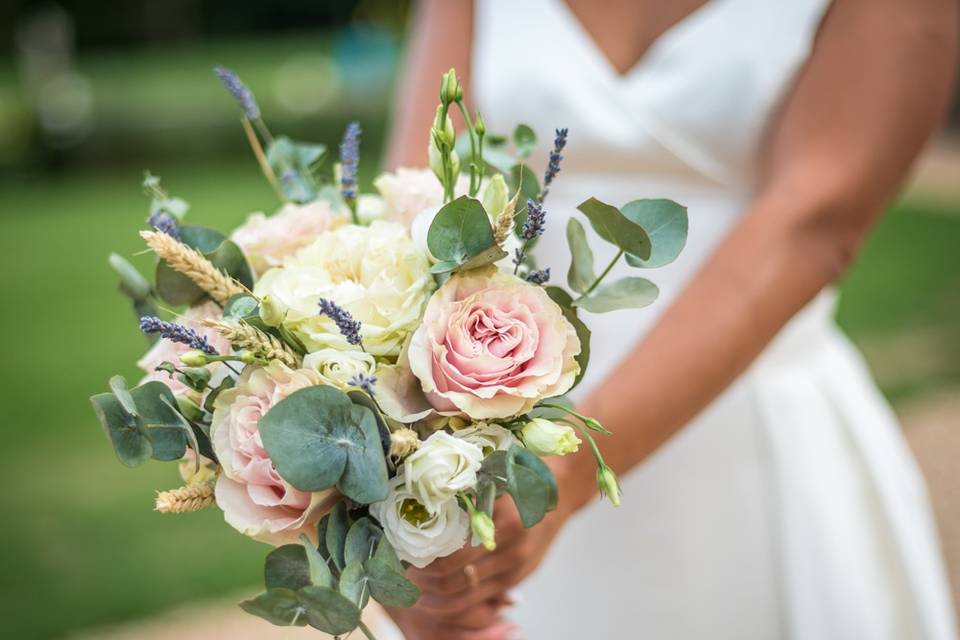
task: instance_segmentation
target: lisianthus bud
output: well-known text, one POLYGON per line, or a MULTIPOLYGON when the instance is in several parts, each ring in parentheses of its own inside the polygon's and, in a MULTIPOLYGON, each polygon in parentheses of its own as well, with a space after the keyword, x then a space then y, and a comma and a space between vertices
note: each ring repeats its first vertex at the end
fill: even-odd
POLYGON ((570 426, 558 424, 542 418, 534 418, 520 430, 520 434, 526 448, 540 456, 563 455, 577 451, 581 442, 576 433, 570 426))
POLYGON ((607 496, 614 506, 619 506, 620 502, 620 489, 615 473, 607 466, 602 463, 597 472, 597 482, 602 495, 607 496))
POLYGON ((252 364, 257 362, 258 358, 254 353, 249 351, 244 351, 240 356, 240 360, 245 364, 252 364))
POLYGON ((180 355, 179 360, 185 365, 191 367, 200 367, 205 366, 208 362, 207 356, 203 351, 197 350, 191 350, 180 355))
POLYGON ((474 124, 474 128, 476 132, 480 137, 486 134, 485 124, 479 111, 476 115, 474 124))
POLYGON ((449 104, 462 98, 463 94, 462 88, 457 77, 455 69, 451 68, 443 77, 441 84, 441 101, 445 104, 449 104))
POLYGON ((497 173, 490 179, 482 197, 482 203, 487 213, 494 218, 498 217, 505 207, 508 200, 508 191, 506 183, 502 175, 497 173))
POLYGON ((480 542, 487 550, 492 551, 496 548, 495 533, 495 526, 491 517, 482 511, 474 509, 471 514, 471 528, 473 533, 480 542))
POLYGON ((262 321, 268 326, 275 327, 281 323, 285 314, 285 308, 270 295, 266 295, 261 298, 259 310, 259 314, 262 321))

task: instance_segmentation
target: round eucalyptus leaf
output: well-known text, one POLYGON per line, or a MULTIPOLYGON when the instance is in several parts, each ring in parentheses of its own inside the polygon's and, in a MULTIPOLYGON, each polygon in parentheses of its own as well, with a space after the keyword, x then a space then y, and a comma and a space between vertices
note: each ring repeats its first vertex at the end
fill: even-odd
POLYGON ((383 531, 371 518, 363 517, 355 521, 351 526, 346 536, 344 548, 344 560, 346 564, 358 561, 362 562, 373 556, 378 541, 383 535, 383 531))
POLYGON ((596 233, 603 239, 621 249, 626 253, 633 254, 645 260, 650 258, 651 250, 650 240, 644 228, 623 214, 620 210, 613 206, 602 202, 594 198, 590 198, 576 207, 586 215, 596 233))
POLYGON ((305 626, 307 622, 304 609, 296 592, 285 588, 273 588, 251 599, 240 603, 239 607, 246 612, 264 619, 278 626, 305 626))
POLYGON ((556 507, 558 493, 555 479, 549 468, 534 454, 521 446, 515 445, 508 451, 506 469, 507 489, 513 498, 524 527, 529 528, 542 520, 546 513, 556 507))
POLYGON ((363 562, 356 560, 346 565, 341 574, 339 582, 339 591, 357 606, 362 609, 368 602, 370 595, 370 590, 368 584, 368 580, 363 562))
POLYGON ((671 200, 665 199, 640 199, 629 202, 621 207, 622 214, 642 227, 646 232, 651 242, 651 251, 648 260, 630 253, 626 254, 626 261, 633 267, 652 268, 663 266, 675 260, 685 245, 688 232, 688 217, 686 208, 671 200))
POLYGON ((357 502, 367 504, 385 499, 388 493, 387 469, 376 418, 368 408, 354 404, 345 393, 331 386, 315 386, 299 390, 272 407, 260 421, 259 430, 264 445, 279 474, 295 487, 303 491, 321 491, 336 485, 344 495, 357 502))
POLYGON ((489 217, 478 200, 464 195, 440 208, 430 225, 427 237, 428 248, 433 257, 442 263, 453 263, 460 265, 496 245, 489 217))
POLYGON ((329 587, 307 586, 297 592, 298 598, 305 611, 309 625, 332 635, 338 635, 346 633, 357 627, 360 619, 360 609, 345 596, 329 587))
POLYGON ((344 555, 346 538, 350 525, 345 503, 340 501, 325 518, 327 523, 325 529, 324 543, 328 552, 336 567, 341 570, 345 565, 344 555))
POLYGON ((402 574, 404 570, 403 564, 399 559, 394 548, 387 539, 386 536, 382 536, 374 553, 374 558, 385 563, 397 572, 402 574))
POLYGON ((309 572, 309 583, 319 586, 333 587, 333 576, 326 559, 321 554, 319 550, 315 547, 313 543, 305 534, 301 534, 300 537, 302 548, 304 550, 309 572))
POLYGON ((420 597, 420 589, 404 576, 401 572, 397 572, 389 563, 377 558, 371 558, 364 563, 370 593, 372 597, 384 606, 405 608, 413 606, 420 597))
POLYGON ((113 393, 104 393, 95 395, 90 398, 94 410, 120 462, 129 467, 136 467, 150 459, 152 452, 152 446, 146 435, 139 426, 137 418, 126 411, 113 393))
POLYGON ((576 306, 592 313, 603 313, 628 308, 642 308, 655 301, 659 293, 658 288, 651 281, 637 277, 625 277, 599 286, 586 297, 575 302, 576 306))
POLYGON ((176 399, 166 385, 158 381, 151 381, 134 388, 130 393, 137 407, 140 420, 145 428, 152 447, 152 457, 157 460, 166 461, 178 460, 184 456, 188 442, 188 437, 184 429, 186 422, 176 409, 176 399))
POLYGON ((519 124, 515 129, 513 135, 513 139, 518 155, 522 158, 528 158, 534 150, 537 140, 536 135, 532 128, 525 124, 519 124))
POLYGON ((596 279, 594 268, 594 257, 591 249, 587 241, 585 229, 577 219, 570 217, 567 222, 566 235, 571 255, 571 264, 568 271, 567 280, 571 289, 579 293, 587 290, 596 279))
POLYGON ((288 544, 276 548, 267 555, 264 566, 264 578, 267 589, 282 588, 296 591, 302 587, 312 584, 310 574, 310 570, 305 549, 301 544, 288 544))
POLYGON ((574 382, 573 388, 579 384, 586 372, 590 357, 591 331, 579 317, 576 310, 573 306, 574 302, 570 294, 560 287, 548 286, 544 288, 549 297, 560 306, 565 318, 569 321, 576 331, 581 347, 580 353, 575 358, 580 368, 574 382))

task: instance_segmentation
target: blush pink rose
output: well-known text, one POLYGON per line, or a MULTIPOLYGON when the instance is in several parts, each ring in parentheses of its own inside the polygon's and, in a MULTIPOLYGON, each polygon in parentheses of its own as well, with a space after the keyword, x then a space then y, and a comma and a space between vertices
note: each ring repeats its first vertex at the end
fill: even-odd
MULTIPOLYGON (((146 376, 141 380, 141 384, 153 380, 161 381, 168 386, 175 395, 191 395, 195 392, 174 377, 165 372, 155 370, 162 362, 170 362, 180 367, 179 356, 192 349, 190 346, 160 338, 137 363, 137 366, 146 372, 146 376)), ((207 319, 219 319, 223 317, 220 307, 210 300, 200 305, 186 310, 177 322, 193 329, 206 338, 213 348, 223 354, 231 353, 231 344, 214 330, 201 325, 200 321, 207 319)), ((211 381, 215 387, 228 372, 221 362, 208 365, 212 375, 211 381)))
POLYGON ((312 493, 298 490, 281 478, 274 467, 263 445, 259 431, 259 421, 271 407, 295 391, 320 383, 319 374, 310 370, 293 370, 278 361, 272 361, 267 367, 247 367, 238 380, 236 386, 221 393, 215 401, 211 431, 211 443, 222 468, 215 487, 216 504, 223 510, 226 522, 246 535, 263 542, 278 545, 295 542, 301 532, 315 538, 314 525, 338 498, 331 491, 312 493))
MULTIPOLYGON (((426 209, 439 207, 443 202, 443 190, 440 182, 430 169, 413 169, 400 167, 395 173, 383 173, 375 179, 374 184, 382 197, 385 207, 385 219, 403 224, 408 230, 418 213, 426 209)), ((455 190, 457 195, 466 194, 469 188, 469 179, 460 175, 455 190)))
POLYGON ((551 300, 543 289, 493 267, 451 277, 428 302, 423 322, 411 339, 408 354, 409 368, 420 381, 431 404, 441 412, 462 412, 477 420, 507 417, 527 412, 541 399, 563 394, 571 387, 579 370, 575 357, 580 353, 581 346, 573 326, 565 319, 559 306, 551 300))
POLYGON ((250 214, 245 223, 232 232, 231 239, 242 249, 255 273, 261 274, 272 267, 279 266, 285 257, 293 254, 313 241, 317 236, 333 227, 339 220, 328 203, 321 201, 316 201, 302 205, 287 203, 276 213, 269 217, 261 213, 250 214))

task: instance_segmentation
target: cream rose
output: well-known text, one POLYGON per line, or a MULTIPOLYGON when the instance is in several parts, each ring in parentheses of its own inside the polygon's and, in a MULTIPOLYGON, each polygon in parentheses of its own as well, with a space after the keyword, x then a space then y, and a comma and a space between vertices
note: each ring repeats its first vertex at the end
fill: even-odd
MULTIPOLYGON (((416 215, 425 209, 439 207, 443 202, 443 187, 430 169, 414 169, 401 167, 394 173, 383 173, 374 180, 374 184, 383 199, 386 219, 400 223, 409 229, 416 215)), ((466 194, 469 188, 469 180, 464 176, 460 176, 455 187, 456 196, 466 194)))
POLYGON ((313 536, 314 525, 330 507, 333 500, 329 492, 308 493, 298 490, 281 478, 274 467, 262 443, 259 431, 259 421, 270 408, 295 391, 320 383, 319 374, 310 370, 292 370, 278 361, 272 361, 267 367, 247 367, 239 378, 235 387, 222 392, 215 401, 211 431, 211 443, 222 468, 215 490, 216 501, 229 524, 244 534, 261 541, 278 545, 296 541, 301 532, 313 536))
POLYGON ((351 386, 350 381, 359 375, 368 376, 375 375, 377 364, 373 356, 366 352, 352 350, 346 351, 328 348, 313 352, 305 356, 303 362, 303 368, 318 372, 323 382, 341 389, 345 389, 351 386))
MULTIPOLYGON (((175 374, 172 378, 167 372, 156 371, 156 367, 165 362, 170 362, 177 366, 181 366, 179 358, 183 354, 193 349, 190 346, 161 338, 151 348, 137 363, 138 367, 147 372, 141 383, 153 380, 162 381, 176 396, 190 396, 195 400, 199 400, 199 395, 189 387, 178 380, 175 374)), ((212 347, 222 354, 229 354, 231 350, 231 343, 214 330, 203 326, 200 321, 207 319, 221 319, 222 315, 220 307, 210 300, 200 305, 187 309, 177 322, 195 330, 202 336, 206 338, 212 347)), ((207 366, 211 372, 211 384, 216 387, 230 371, 221 363, 213 363, 207 366)))
POLYGON ((370 505, 370 511, 383 527, 386 538, 394 548, 399 558, 418 568, 425 567, 438 558, 452 554, 465 544, 470 527, 468 514, 460 507, 457 500, 450 500, 440 505, 437 511, 431 513, 406 486, 405 477, 401 474, 390 480, 390 493, 387 499, 370 505))
POLYGON ((334 227, 342 218, 335 215, 329 204, 323 201, 319 200, 303 205, 287 203, 276 213, 269 217, 262 213, 251 214, 244 223, 231 234, 231 238, 242 250, 256 273, 261 274, 270 268, 280 265, 285 257, 291 255, 311 242, 320 234, 334 227))
POLYGON ((477 420, 508 417, 528 412, 541 399, 563 394, 571 387, 579 370, 575 357, 579 354, 581 346, 574 328, 565 318, 559 306, 549 298, 544 290, 494 268, 487 268, 451 277, 430 300, 421 325, 414 334, 408 350, 409 367, 421 383, 430 403, 441 412, 460 411, 477 420))
POLYGON ((366 351, 376 356, 397 357, 404 341, 418 325, 423 308, 435 286, 426 256, 415 247, 400 224, 375 220, 369 227, 348 225, 320 235, 313 243, 286 259, 282 265, 265 273, 256 284, 255 293, 261 297, 267 295, 287 310, 286 323, 311 351, 327 348, 351 349, 331 319, 319 314, 318 302, 321 297, 331 299, 346 309, 362 324, 361 335, 366 351))
POLYGON ((437 431, 422 443, 415 453, 406 458, 403 465, 406 489, 431 513, 437 513, 442 505, 454 498, 457 493, 475 487, 478 473, 484 457, 480 447, 464 439, 455 437, 444 431, 437 431))
POLYGON ((471 443, 480 448, 485 456, 495 451, 504 451, 509 449, 512 445, 517 444, 518 440, 511 431, 498 424, 485 422, 479 422, 453 432, 453 436, 471 443))

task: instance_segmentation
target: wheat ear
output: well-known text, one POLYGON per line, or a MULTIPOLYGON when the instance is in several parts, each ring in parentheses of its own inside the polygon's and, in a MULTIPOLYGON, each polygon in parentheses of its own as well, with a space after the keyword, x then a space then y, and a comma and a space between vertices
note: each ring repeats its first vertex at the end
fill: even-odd
POLYGON ((514 219, 516 206, 520 195, 519 189, 514 196, 497 216, 494 227, 494 240, 498 245, 502 245, 509 236, 512 228, 514 219))
POLYGON ((299 367, 302 362, 301 356, 295 352, 288 346, 272 335, 268 334, 249 324, 241 322, 223 320, 205 319, 201 324, 215 330, 235 346, 247 350, 255 356, 269 360, 278 360, 289 367, 299 367))
POLYGON ((145 230, 139 233, 154 253, 176 271, 186 276, 221 306, 225 304, 231 296, 245 292, 244 287, 220 270, 196 250, 164 233, 145 230))
POLYGON ((197 511, 213 505, 215 501, 214 496, 214 485, 208 482, 203 482, 187 485, 173 490, 157 492, 155 504, 155 510, 162 513, 184 513, 197 511))
POLYGON ((410 455, 418 449, 421 443, 417 433, 412 429, 404 427, 391 432, 390 437, 389 455, 395 459, 400 460, 410 455))

